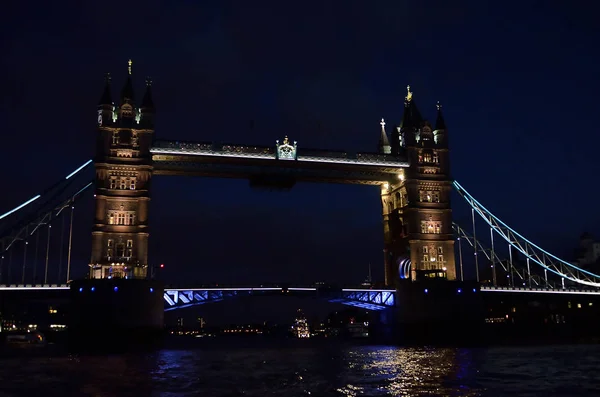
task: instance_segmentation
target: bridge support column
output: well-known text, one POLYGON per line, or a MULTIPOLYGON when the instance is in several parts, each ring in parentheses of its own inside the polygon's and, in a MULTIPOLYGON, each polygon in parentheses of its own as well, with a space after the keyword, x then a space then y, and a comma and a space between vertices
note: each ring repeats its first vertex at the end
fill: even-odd
POLYGON ((75 350, 99 350, 127 348, 134 346, 148 347, 161 339, 164 323, 164 304, 163 300, 164 288, 161 282, 152 280, 98 279, 88 279, 73 281, 70 286, 71 309, 69 316, 69 340, 75 350))
POLYGON ((394 341, 400 344, 436 344, 462 346, 478 343, 484 321, 484 306, 478 284, 467 282, 434 280, 425 282, 403 283, 397 288, 396 299, 396 306, 393 312, 392 329, 394 341))

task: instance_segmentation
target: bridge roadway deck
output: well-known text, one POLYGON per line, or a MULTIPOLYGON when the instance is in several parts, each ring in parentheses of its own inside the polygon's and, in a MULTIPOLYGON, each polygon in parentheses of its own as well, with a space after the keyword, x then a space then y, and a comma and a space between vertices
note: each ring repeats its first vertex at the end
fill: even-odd
MULTIPOLYGON (((520 288, 506 287, 480 286, 480 292, 515 293, 563 294, 584 295, 600 295, 600 290, 584 289, 555 289, 533 288, 524 287, 520 288)), ((279 291, 283 290, 296 291, 316 291, 320 288, 314 287, 227 287, 223 288, 215 287, 192 287, 188 288, 174 287, 165 287, 165 291, 229 291, 279 291)), ((15 291, 38 290, 69 290, 69 284, 14 284, 6 285, 0 284, 0 291, 15 291)), ((342 288, 341 291, 352 292, 396 292, 392 289, 347 288, 342 288)))
MULTIPOLYGON (((480 292, 529 293, 562 294, 600 295, 600 290, 592 289, 552 289, 519 287, 506 287, 480 286, 480 292)), ((316 291, 318 290, 325 291, 325 288, 315 287, 264 287, 260 286, 238 287, 171 287, 167 286, 164 291, 265 291, 316 291)), ((46 290, 69 290, 69 284, 0 284, 0 291, 46 290)), ((360 288, 342 288, 338 290, 348 292, 396 292, 392 289, 360 288)))
POLYGON ((354 155, 343 152, 298 149, 297 159, 277 159, 275 147, 265 147, 203 143, 187 143, 159 141, 151 149, 154 171, 158 175, 190 175, 250 179, 269 177, 275 180, 286 180, 316 182, 379 185, 383 183, 396 181, 402 169, 408 167, 408 162, 404 159, 377 153, 359 153, 354 155))

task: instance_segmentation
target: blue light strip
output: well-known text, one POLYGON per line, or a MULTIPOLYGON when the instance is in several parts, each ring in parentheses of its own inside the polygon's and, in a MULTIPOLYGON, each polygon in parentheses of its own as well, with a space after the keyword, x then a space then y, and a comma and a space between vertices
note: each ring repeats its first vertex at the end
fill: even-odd
POLYGON ((67 176, 66 177, 67 180, 74 176, 80 171, 82 170, 90 164, 91 164, 93 160, 91 159, 90 159, 74 171, 67 176))
MULTIPOLYGON (((500 224, 512 232, 516 236, 524 240, 526 243, 539 250, 546 255, 560 262, 564 265, 568 267, 589 275, 595 278, 600 278, 600 276, 580 268, 569 263, 544 250, 521 235, 494 215, 471 195, 455 180, 453 183, 455 187, 465 198, 474 209, 479 210, 472 203, 484 210, 487 214, 500 224)), ((531 259, 537 264, 553 273, 579 283, 592 285, 596 286, 600 286, 600 283, 594 283, 570 277, 546 266, 538 261, 538 260, 515 245, 505 236, 501 233, 499 233, 507 242, 531 259)), ((482 216, 483 219, 493 228, 495 227, 486 217, 482 216)))
MULTIPOLYGON (((43 195, 39 194, 21 204, 15 208, 1 215, 0 216, 0 220, 12 214, 30 204, 40 198, 43 195)), ((66 176, 65 180, 67 180, 74 176, 94 161, 90 159, 82 165, 68 175, 66 176)), ((87 186, 80 191, 76 195, 87 188, 87 186)))
POLYGON ((2 215, 0 215, 0 220, 6 217, 19 210, 33 202, 41 197, 39 194, 30 199, 13 209, 7 212, 2 215))

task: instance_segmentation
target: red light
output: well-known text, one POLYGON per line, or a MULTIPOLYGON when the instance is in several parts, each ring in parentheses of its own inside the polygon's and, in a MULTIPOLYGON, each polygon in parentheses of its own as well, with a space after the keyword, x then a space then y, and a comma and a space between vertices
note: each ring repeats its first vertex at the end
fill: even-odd
POLYGON ((164 264, 160 264, 160 268, 164 268, 164 264))

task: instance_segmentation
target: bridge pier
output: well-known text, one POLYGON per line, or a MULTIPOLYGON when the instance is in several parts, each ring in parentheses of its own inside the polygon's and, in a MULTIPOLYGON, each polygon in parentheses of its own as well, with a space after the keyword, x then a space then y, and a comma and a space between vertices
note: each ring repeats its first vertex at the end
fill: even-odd
POLYGON ((71 306, 70 310, 69 339, 72 348, 76 350, 97 350, 104 351, 125 348, 129 349, 133 346, 144 348, 152 346, 161 340, 164 324, 164 307, 163 298, 164 288, 161 282, 153 280, 131 279, 85 279, 71 282, 70 293, 71 306))
POLYGON ((393 340, 391 342, 403 345, 412 344, 470 345, 479 343, 484 320, 484 306, 478 284, 469 282, 434 280, 417 282, 403 282, 398 285, 396 296, 396 307, 384 315, 388 324, 388 333, 393 340))

